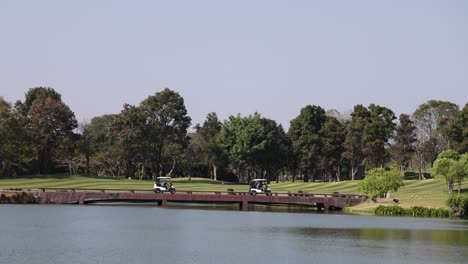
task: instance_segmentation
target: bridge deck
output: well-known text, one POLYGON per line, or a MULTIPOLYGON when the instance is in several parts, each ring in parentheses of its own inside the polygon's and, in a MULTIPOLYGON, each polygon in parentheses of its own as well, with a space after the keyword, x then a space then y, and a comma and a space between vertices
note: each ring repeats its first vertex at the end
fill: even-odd
POLYGON ((41 203, 50 203, 59 204, 78 203, 83 204, 107 201, 106 202, 132 201, 139 202, 156 202, 162 206, 166 206, 168 202, 209 203, 239 203, 241 210, 248 210, 248 203, 259 204, 300 204, 313 205, 327 210, 331 208, 340 209, 348 205, 355 205, 363 201, 364 196, 353 194, 320 194, 298 193, 273 193, 270 197, 263 194, 251 195, 247 192, 236 192, 200 191, 179 191, 175 194, 165 193, 156 194, 151 190, 106 189, 73 189, 51 188, 43 188, 39 195, 41 203))

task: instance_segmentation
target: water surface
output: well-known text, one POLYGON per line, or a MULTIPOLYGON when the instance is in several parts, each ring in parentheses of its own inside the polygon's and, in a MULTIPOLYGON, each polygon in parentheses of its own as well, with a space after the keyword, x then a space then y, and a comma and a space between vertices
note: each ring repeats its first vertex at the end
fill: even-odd
POLYGON ((0 263, 33 263, 44 264, 65 263, 69 264, 82 263, 264 263, 450 263, 465 263, 468 258, 468 221, 445 219, 380 217, 301 213, 253 212, 177 209, 167 209, 149 206, 71 206, 21 205, 0 205, 0 263))

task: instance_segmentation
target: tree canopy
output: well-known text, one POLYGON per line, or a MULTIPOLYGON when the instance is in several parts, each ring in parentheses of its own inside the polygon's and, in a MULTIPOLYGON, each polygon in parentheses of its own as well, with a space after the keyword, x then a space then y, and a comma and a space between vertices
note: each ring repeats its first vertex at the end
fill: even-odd
POLYGON ((444 177, 446 181, 448 189, 448 193, 452 194, 455 182, 458 183, 458 195, 461 191, 461 185, 464 178, 468 177, 468 153, 461 155, 457 152, 453 150, 449 149, 440 153, 434 163, 432 170, 435 175, 438 176, 444 177))
POLYGON ((360 192, 373 198, 380 197, 384 197, 387 193, 391 191, 395 192, 402 186, 403 182, 403 175, 398 169, 394 168, 376 168, 370 170, 366 172, 366 176, 358 185, 358 189, 360 192))
POLYGON ((204 122, 191 128, 191 119, 187 111, 183 97, 178 93, 167 88, 156 92, 135 105, 124 104, 120 113, 98 116, 78 124, 74 114, 62 99, 62 95, 51 87, 37 87, 27 91, 23 100, 12 104, 0 97, 0 177, 13 176, 22 174, 68 172, 72 174, 80 174, 115 177, 150 178, 160 176, 199 176, 219 180, 245 182, 254 177, 272 180, 335 181, 361 179, 375 168, 396 167, 402 172, 406 170, 419 170, 420 179, 424 179, 429 168, 433 174, 446 178, 451 190, 458 184, 459 190, 465 174, 468 131, 468 103, 460 112, 457 105, 450 102, 431 100, 419 106, 412 115, 401 114, 396 125, 394 112, 389 108, 374 104, 368 106, 356 105, 350 115, 333 109, 326 110, 316 105, 305 105, 290 123, 287 134, 279 123, 258 113, 247 115, 230 115, 224 120, 219 119, 215 112, 208 113, 204 122), (454 156, 448 156, 446 149, 453 149, 454 156))

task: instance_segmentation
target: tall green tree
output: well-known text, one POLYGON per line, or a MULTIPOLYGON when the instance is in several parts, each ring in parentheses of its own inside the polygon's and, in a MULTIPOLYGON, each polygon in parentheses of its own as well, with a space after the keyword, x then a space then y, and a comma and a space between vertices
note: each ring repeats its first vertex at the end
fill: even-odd
POLYGON ((412 157, 415 151, 416 135, 415 130, 416 128, 414 124, 411 120, 409 116, 405 114, 401 114, 399 118, 399 124, 396 129, 395 143, 393 147, 393 152, 394 160, 397 162, 399 170, 403 172, 407 168, 408 164, 412 157))
POLYGON ((90 172, 99 176, 103 175, 110 176, 115 176, 120 174, 120 169, 122 148, 122 144, 119 143, 121 139, 116 137, 113 125, 118 115, 103 115, 92 118, 86 128, 88 140, 89 140, 90 162, 90 172))
POLYGON ((451 148, 451 144, 449 136, 448 137, 449 128, 454 122, 456 117, 459 112, 459 107, 455 104, 447 101, 431 100, 419 106, 413 114, 412 118, 419 131, 423 135, 420 135, 420 141, 422 138, 425 142, 430 138, 434 138, 438 149, 443 150, 451 148))
POLYGON ((291 149, 291 144, 282 126, 275 121, 267 118, 261 118, 260 122, 263 128, 264 133, 264 137, 266 141, 265 147, 262 152, 258 152, 257 160, 259 164, 261 170, 265 171, 265 178, 269 181, 275 178, 278 182, 278 176, 281 169, 287 165, 286 162, 289 156, 291 149))
POLYGON ((30 139, 30 144, 36 160, 37 164, 36 170, 40 173, 47 173, 54 172, 54 160, 56 156, 58 148, 65 139, 74 135, 73 131, 77 126, 77 122, 74 114, 66 104, 62 102, 60 94, 51 88, 46 88, 41 87, 30 89, 26 94, 26 99, 24 103, 19 102, 15 105, 22 115, 22 120, 30 139))
POLYGON ((13 176, 21 173, 25 165, 23 155, 25 151, 25 133, 18 120, 10 103, 0 97, 0 176, 13 176))
POLYGON ((344 145, 345 150, 342 155, 349 162, 350 166, 350 176, 351 180, 355 180, 357 174, 360 170, 362 168, 362 164, 365 157, 364 149, 365 145, 364 136, 365 130, 367 125, 370 121, 371 115, 368 109, 361 105, 356 105, 351 115, 351 119, 346 128, 346 135, 344 145))
POLYGON ((257 113, 246 117, 239 116, 229 116, 227 120, 224 121, 218 138, 218 142, 223 151, 228 158, 240 182, 248 182, 256 172, 257 159, 264 150, 268 141, 264 136, 265 132, 261 124, 261 116, 257 113))
POLYGON ((447 101, 431 100, 420 105, 412 115, 412 119, 417 128, 416 130, 417 140, 415 149, 420 178, 424 178, 423 174, 427 169, 435 160, 438 154, 442 151, 450 148, 451 143, 449 135, 450 128, 454 121, 459 111, 459 109, 457 105, 447 101))
POLYGON ((370 168, 383 167, 389 156, 388 154, 389 140, 393 135, 395 125, 393 122, 396 118, 393 112, 388 108, 372 104, 368 107, 370 114, 369 122, 366 125, 364 131, 364 142, 365 142, 363 151, 365 156, 364 163, 368 169, 370 168))
MULTIPOLYGON (((188 139, 187 136, 187 130, 191 123, 191 118, 187 115, 187 111, 184 103, 184 99, 177 93, 167 88, 162 91, 158 92, 154 95, 147 98, 140 103, 139 108, 142 112, 145 120, 145 128, 144 135, 146 152, 145 153, 149 159, 149 164, 154 176, 159 176, 168 171, 168 166, 164 164, 164 161, 167 160, 166 154, 170 155, 175 153, 166 150, 172 144, 186 144, 188 139)), ((173 164, 168 165, 172 168, 173 164)))
POLYGON ((326 119, 325 110, 319 106, 314 106, 308 105, 301 109, 300 114, 295 119, 291 120, 288 135, 292 143, 292 148, 295 153, 298 160, 299 167, 303 175, 304 182, 309 182, 309 176, 312 175, 312 180, 314 181, 319 168, 319 163, 321 159, 323 146, 323 140, 320 133, 326 119))
POLYGON ((455 118, 454 123, 449 126, 448 131, 448 135, 451 141, 450 141, 454 149, 461 153, 468 153, 468 103, 466 103, 463 109, 458 114, 455 118))
POLYGON ((118 167, 117 176, 122 173, 129 177, 133 176, 136 172, 139 178, 142 178, 145 170, 145 164, 149 163, 152 149, 147 137, 146 117, 141 109, 137 107, 125 104, 122 111, 113 119, 112 128, 112 135, 118 144, 113 146, 113 151, 118 152, 118 167))
POLYGON ((193 142, 198 144, 199 151, 202 153, 202 157, 204 161, 208 166, 210 175, 212 179, 217 180, 218 168, 225 163, 225 159, 223 155, 223 152, 217 141, 218 134, 221 130, 221 123, 218 118, 216 113, 212 112, 207 115, 205 120, 202 126, 197 125, 195 128, 196 132, 193 142))
POLYGON ((339 122, 336 118, 327 116, 325 123, 322 128, 320 133, 321 133, 323 139, 323 143, 322 158, 320 162, 320 166, 325 177, 322 179, 325 180, 331 181, 335 179, 340 182, 342 172, 344 172, 344 168, 345 164, 344 159, 342 155, 344 151, 344 144, 346 132, 345 125, 339 122))

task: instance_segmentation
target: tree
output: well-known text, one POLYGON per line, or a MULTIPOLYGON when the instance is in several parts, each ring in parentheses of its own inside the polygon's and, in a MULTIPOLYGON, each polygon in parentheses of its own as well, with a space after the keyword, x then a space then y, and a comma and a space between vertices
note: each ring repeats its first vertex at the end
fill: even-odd
POLYGON ((292 143, 292 148, 299 160, 299 167, 304 176, 304 182, 309 182, 309 175, 313 176, 313 181, 315 181, 315 177, 321 158, 321 153, 323 146, 323 141, 320 132, 326 120, 325 110, 318 106, 308 105, 301 109, 300 114, 295 119, 291 120, 288 135, 292 143))
POLYGON ((463 109, 458 114, 455 118, 454 124, 453 122, 448 129, 448 135, 450 139, 454 149, 461 153, 468 153, 468 103, 466 103, 463 109))
POLYGON ((363 152, 365 156, 363 162, 366 166, 368 168, 382 167, 388 158, 388 140, 392 137, 395 126, 393 122, 396 118, 390 109, 377 105, 371 104, 369 107, 370 116, 364 130, 364 145, 363 152))
POLYGON ((344 151, 345 131, 345 125, 339 122, 336 118, 332 117, 327 117, 325 123, 322 128, 320 132, 323 138, 323 143, 322 158, 320 163, 322 171, 326 178, 331 182, 333 177, 338 181, 340 181, 344 165, 344 159, 342 155, 344 151))
POLYGON ((346 131, 346 135, 344 145, 345 150, 341 156, 348 160, 350 164, 350 172, 351 180, 355 180, 357 174, 362 165, 362 163, 365 157, 364 149, 365 143, 363 135, 365 131, 366 127, 369 122, 370 118, 370 113, 367 108, 361 105, 356 105, 351 115, 352 116, 351 121, 347 124, 346 131))
POLYGON ((168 159, 163 155, 171 153, 165 150, 170 144, 184 144, 188 141, 187 134, 187 130, 191 123, 191 118, 187 115, 187 111, 182 97, 177 93, 167 88, 162 91, 157 93, 153 96, 150 96, 141 102, 139 108, 142 112, 145 120, 144 142, 146 150, 145 153, 149 159, 149 165, 155 177, 163 175, 167 168, 165 168, 164 161, 168 159))
POLYGON ((366 176, 362 181, 358 183, 358 191, 373 198, 379 197, 383 197, 391 191, 396 192, 403 184, 403 175, 398 169, 394 168, 375 168, 366 172, 366 176))
POLYGON ((197 125, 195 128, 197 134, 194 138, 194 142, 198 143, 198 147, 202 153, 203 160, 208 164, 211 177, 215 180, 217 180, 217 175, 218 167, 223 165, 224 162, 223 153, 217 141, 217 137, 221 129, 221 123, 218 118, 216 113, 213 112, 208 114, 202 126, 197 125))
POLYGON ((421 134, 421 139, 429 140, 429 138, 434 138, 438 149, 443 150, 448 149, 452 146, 448 134, 449 128, 454 122, 456 117, 459 112, 459 108, 456 104, 446 101, 431 100, 419 106, 413 114, 413 119, 417 127, 421 134))
POLYGON ((18 174, 24 169, 21 165, 24 165, 22 161, 25 150, 25 145, 24 143, 25 135, 24 131, 19 122, 10 103, 9 103, 0 96, 0 176, 10 176, 18 174))
POLYGON ((398 165, 399 170, 403 172, 407 168, 408 164, 412 157, 415 150, 416 137, 415 130, 416 128, 409 116, 405 114, 401 114, 399 118, 399 124, 396 129, 395 143, 393 147, 393 154, 394 158, 398 165))
POLYGON ((449 172, 456 181, 457 183, 457 189, 459 195, 461 192, 461 188, 463 180, 467 177, 468 177, 468 153, 464 153, 466 154, 461 155, 459 159, 452 165, 449 172))
POLYGON ((261 170, 265 170, 265 177, 269 183, 274 176, 278 182, 278 176, 280 169, 286 166, 286 161, 289 155, 290 151, 290 142, 282 126, 276 123, 276 121, 266 118, 261 118, 260 122, 263 128, 264 134, 266 141, 265 147, 262 152, 259 152, 256 159, 259 164, 261 170))
POLYGON ((432 171, 436 176, 441 176, 445 178, 448 187, 448 191, 449 195, 453 192, 454 183, 457 182, 458 184, 458 194, 460 194, 462 182, 464 178, 468 176, 468 154, 461 155, 455 151, 450 149, 444 151, 440 153, 435 161, 433 166, 432 171))
POLYGON ((25 103, 17 102, 17 108, 22 115, 22 118, 31 141, 28 143, 31 145, 37 164, 37 169, 39 173, 48 173, 54 171, 53 159, 56 151, 65 138, 72 136, 73 130, 78 126, 74 114, 66 104, 61 101, 61 95, 51 88, 46 88, 40 87, 31 89, 26 94, 26 98, 25 103))
POLYGON ((218 143, 225 154, 229 159, 240 182, 248 182, 256 169, 257 159, 264 150, 267 142, 267 140, 264 136, 265 132, 261 124, 261 116, 257 113, 246 117, 242 117, 238 114, 237 116, 229 116, 227 120, 224 121, 218 139, 218 143))
POLYGON ((24 103, 20 101, 17 101, 15 107, 23 116, 27 115, 35 100, 39 98, 49 98, 55 101, 62 101, 61 94, 56 91, 52 88, 48 87, 35 87, 37 88, 32 88, 28 90, 28 91, 25 95, 25 99, 24 103))
POLYGON ((118 144, 117 146, 113 146, 112 149, 118 153, 118 158, 120 166, 127 177, 132 177, 135 173, 142 179, 145 168, 144 164, 149 162, 152 153, 151 144, 146 137, 146 118, 142 110, 137 107, 125 104, 121 113, 114 118, 111 127, 112 135, 118 144))
POLYGON ((118 174, 115 169, 118 167, 122 145, 118 143, 118 139, 113 135, 112 125, 118 115, 103 115, 92 118, 82 131, 82 136, 86 138, 84 144, 85 146, 80 150, 82 155, 89 155, 89 168, 90 172, 96 175, 107 175, 109 176, 118 174), (86 147, 86 141, 90 145, 86 147))

